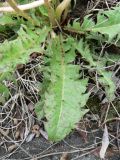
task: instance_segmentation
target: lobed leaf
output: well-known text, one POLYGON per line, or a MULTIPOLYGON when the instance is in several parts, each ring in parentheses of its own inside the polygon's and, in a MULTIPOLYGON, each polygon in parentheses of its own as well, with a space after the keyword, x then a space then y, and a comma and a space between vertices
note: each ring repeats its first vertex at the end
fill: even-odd
POLYGON ((68 29, 72 29, 72 30, 77 32, 81 34, 81 33, 90 32, 96 33, 98 32, 107 36, 108 36, 108 42, 111 42, 115 37, 116 39, 118 35, 120 38, 120 17, 119 19, 120 15, 120 6, 118 7, 114 7, 113 9, 106 11, 100 11, 97 15, 97 22, 96 22, 91 18, 89 17, 92 15, 87 15, 84 19, 83 23, 80 25, 79 26, 79 22, 74 21, 73 26, 69 25, 68 24, 68 29))
POLYGON ((95 61, 93 58, 94 53, 92 53, 90 49, 88 44, 81 39, 80 41, 76 43, 76 48, 85 60, 89 62, 89 67, 91 67, 91 70, 93 66, 94 68, 97 72, 100 77, 98 77, 98 81, 99 81, 101 85, 105 87, 106 94, 108 99, 110 100, 108 101, 112 101, 115 97, 115 94, 114 96, 116 89, 116 88, 115 84, 112 79, 112 72, 109 72, 104 69, 103 70, 105 63, 104 65, 104 61, 102 57, 100 60, 95 61))
MULTIPOLYGON (((58 141, 62 139, 74 128, 76 123, 79 122, 80 118, 89 110, 83 108, 85 105, 90 95, 85 93, 88 81, 87 79, 81 80, 79 78, 79 66, 71 64, 70 62, 74 60, 75 54, 75 47, 73 47, 74 41, 72 38, 69 38, 64 42, 61 36, 61 38, 56 37, 56 38, 52 40, 53 41, 49 43, 49 48, 48 46, 47 52, 49 56, 49 64, 48 66, 49 70, 47 71, 49 75, 48 84, 47 91, 45 90, 44 110, 46 118, 47 118, 47 122, 45 125, 49 138, 50 139, 54 141, 58 141)), ((47 63, 48 65, 48 60, 47 63)))
POLYGON ((39 52, 40 50, 40 44, 45 41, 46 37, 48 33, 49 29, 45 27, 43 29, 39 29, 39 32, 38 30, 34 31, 31 29, 29 29, 24 26, 22 26, 18 32, 18 36, 17 39, 10 41, 6 40, 4 43, 0 44, 0 73, 3 73, 9 71, 14 70, 17 64, 24 63, 28 60, 30 53, 37 51, 39 52))

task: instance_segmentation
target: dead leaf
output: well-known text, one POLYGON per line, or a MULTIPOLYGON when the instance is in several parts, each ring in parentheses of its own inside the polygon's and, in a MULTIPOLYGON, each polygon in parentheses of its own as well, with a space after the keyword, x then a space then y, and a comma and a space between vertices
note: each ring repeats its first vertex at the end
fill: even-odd
POLYGON ((18 119, 17 118, 13 118, 13 124, 16 125, 18 124, 18 119))
POLYGON ((30 112, 34 112, 33 111, 35 107, 35 106, 31 101, 28 105, 28 108, 30 112))
POLYGON ((100 150, 100 158, 103 159, 105 158, 106 151, 109 145, 109 136, 107 126, 105 125, 103 136, 102 141, 102 146, 100 150))
POLYGON ((21 124, 18 129, 18 130, 20 133, 20 139, 24 139, 25 126, 24 123, 21 123, 21 124))
POLYGON ((12 145, 8 147, 8 152, 12 152, 13 150, 17 148, 17 145, 15 144, 12 145))
POLYGON ((97 147, 92 153, 93 155, 99 158, 100 157, 99 152, 100 154, 100 147, 97 147))
POLYGON ((25 65, 23 64, 18 64, 16 67, 16 68, 20 74, 24 73, 25 69, 25 65))
POLYGON ((33 141, 31 140, 35 137, 35 133, 32 133, 28 135, 26 139, 26 143, 27 142, 33 141))
POLYGON ((42 56, 42 53, 36 52, 32 52, 34 53, 30 54, 30 59, 33 60, 31 59, 36 59, 37 57, 42 56))
POLYGON ((35 133, 36 137, 39 137, 40 135, 40 131, 39 131, 40 129, 39 125, 34 125, 32 129, 32 133, 35 133))
POLYGON ((63 153, 60 159, 61 160, 70 160, 69 157, 68 153, 64 152, 66 153, 63 153))
POLYGON ((40 134, 47 140, 48 140, 48 136, 47 132, 46 132, 41 129, 40 130, 40 134))
POLYGON ((8 135, 10 131, 8 128, 5 132, 6 135, 8 135))
POLYGON ((39 131, 40 128, 39 125, 34 125, 32 128, 33 132, 34 130, 39 131))
POLYGON ((20 131, 18 129, 15 134, 15 137, 17 140, 20 136, 20 131))

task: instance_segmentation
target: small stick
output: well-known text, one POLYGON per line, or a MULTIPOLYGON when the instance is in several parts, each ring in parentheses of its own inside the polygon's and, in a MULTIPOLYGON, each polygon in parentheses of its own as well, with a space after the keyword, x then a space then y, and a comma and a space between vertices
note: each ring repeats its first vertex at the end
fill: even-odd
MULTIPOLYGON (((27 4, 21 5, 16 6, 21 10, 23 10, 21 11, 27 10, 38 7, 44 4, 45 4, 44 0, 37 0, 39 1, 35 1, 27 4)), ((0 12, 15 12, 15 11, 12 7, 8 6, 10 7, 0 7, 0 12)), ((52 0, 48 0, 49 2, 52 0)))
POLYGON ((36 24, 36 22, 26 13, 22 10, 19 9, 16 2, 13 0, 7 0, 7 2, 16 12, 18 14, 30 21, 32 24, 36 24))
POLYGON ((26 156, 27 154, 32 160, 33 156, 27 152, 24 148, 14 141, 12 140, 13 139, 9 137, 4 130, 0 128, 0 133, 11 141, 12 141, 13 141, 14 144, 20 148, 25 154, 26 152, 26 156))

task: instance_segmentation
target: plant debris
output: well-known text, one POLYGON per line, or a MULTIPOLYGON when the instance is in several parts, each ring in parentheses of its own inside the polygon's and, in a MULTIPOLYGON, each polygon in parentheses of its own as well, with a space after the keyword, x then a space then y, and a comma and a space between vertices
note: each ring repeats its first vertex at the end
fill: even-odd
POLYGON ((120 26, 120 4, 119 0, 77 0, 72 2, 66 1, 57 3, 52 5, 47 4, 36 9, 27 13, 27 17, 33 18, 37 25, 33 26, 30 24, 29 19, 21 16, 0 13, 0 83, 0 152, 3 148, 7 154, 1 158, 8 158, 12 155, 19 149, 31 159, 40 159, 54 156, 61 160, 78 159, 87 155, 94 155, 102 159, 112 157, 119 154, 120 150, 120 34, 119 30, 120 26), (50 140, 59 141, 68 135, 73 128, 75 137, 71 144, 70 138, 73 135, 71 134, 62 142, 56 143, 50 143, 50 146, 44 150, 40 150, 34 157, 29 148, 22 148, 24 142, 32 143, 36 139, 44 139, 44 144, 50 140), (65 148, 61 146, 60 151, 55 149, 56 145, 60 145, 61 143, 65 144, 65 148), (89 145, 91 133, 94 138, 92 145, 89 145), (60 12, 55 19, 53 10, 60 12), (60 4, 64 4, 64 8, 59 9, 60 4), (76 138, 81 144, 76 144, 76 138), (73 11, 69 11, 71 5, 73 11), (69 146, 68 151, 66 148, 69 146))

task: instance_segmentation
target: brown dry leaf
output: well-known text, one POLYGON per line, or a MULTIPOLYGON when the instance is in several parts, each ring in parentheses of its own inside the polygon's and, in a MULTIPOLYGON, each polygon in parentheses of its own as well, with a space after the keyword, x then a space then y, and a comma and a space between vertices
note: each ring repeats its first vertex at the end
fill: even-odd
POLYGON ((99 155, 100 151, 100 147, 97 147, 92 153, 93 155, 99 158, 100 156, 99 155))
POLYGON ((30 112, 34 112, 33 111, 35 107, 35 106, 31 101, 28 105, 28 108, 30 112))
POLYGON ((8 135, 10 131, 8 128, 5 132, 5 135, 8 135))
POLYGON ((17 118, 13 118, 13 124, 16 125, 18 124, 18 119, 17 118))
POLYGON ((36 133, 36 137, 40 137, 40 132, 38 131, 36 131, 35 135, 36 133))
POLYGON ((32 133, 28 135, 26 139, 26 142, 28 142, 32 141, 35 136, 35 133, 32 133))
POLYGON ((40 134, 47 140, 48 140, 48 136, 47 132, 46 132, 41 129, 40 130, 40 134))
POLYGON ((17 130, 18 131, 15 131, 20 133, 17 133, 16 138, 19 134, 19 136, 20 139, 24 139, 25 127, 25 126, 24 122, 22 122, 18 125, 17 130))
POLYGON ((15 137, 17 140, 20 136, 20 131, 18 129, 15 134, 15 137))
POLYGON ((40 129, 39 125, 34 125, 32 128, 32 133, 35 133, 36 137, 39 137, 40 135, 40 129))
POLYGON ((23 72, 24 74, 25 66, 24 64, 18 64, 16 67, 16 68, 18 71, 18 72, 22 74, 23 72))
POLYGON ((60 159, 61 160, 70 160, 68 153, 63 153, 60 159))
POLYGON ((34 53, 30 54, 30 59, 33 60, 31 59, 36 59, 38 57, 42 55, 42 53, 36 52, 32 52, 34 53))
POLYGON ((15 67, 18 69, 23 69, 25 65, 23 64, 19 64, 15 67))
POLYGON ((110 157, 108 158, 112 157, 117 154, 118 156, 120 154, 119 151, 120 150, 114 150, 113 147, 111 148, 109 148, 106 154, 106 158, 110 157))
POLYGON ((25 130, 24 126, 22 129, 21 127, 20 134, 20 139, 24 139, 24 134, 25 130))
POLYGON ((17 148, 17 145, 15 144, 12 145, 8 147, 8 152, 12 152, 13 150, 17 148))
POLYGON ((109 136, 107 126, 105 125, 103 136, 102 141, 102 146, 100 150, 100 158, 103 159, 105 158, 105 156, 107 149, 109 145, 109 136))
POLYGON ((88 136, 86 131, 86 127, 84 123, 79 123, 78 125, 77 123, 76 129, 78 132, 80 136, 81 136, 85 143, 88 143, 88 136))
POLYGON ((33 131, 36 130, 38 131, 40 129, 39 125, 34 125, 32 128, 33 131))

